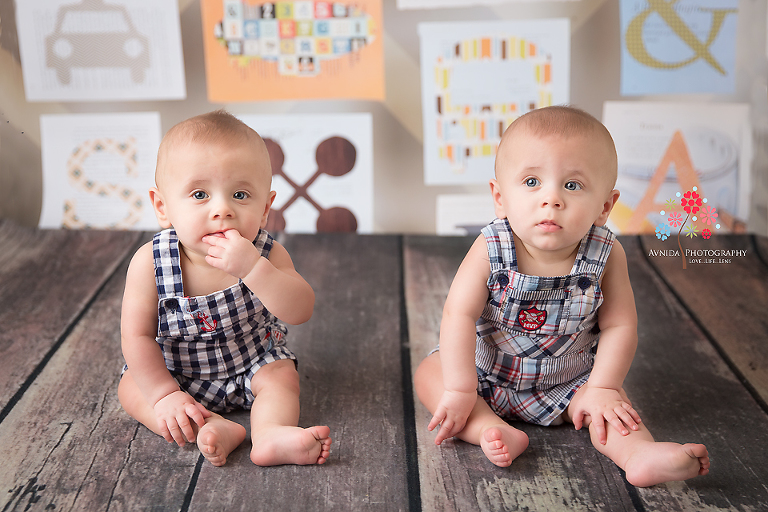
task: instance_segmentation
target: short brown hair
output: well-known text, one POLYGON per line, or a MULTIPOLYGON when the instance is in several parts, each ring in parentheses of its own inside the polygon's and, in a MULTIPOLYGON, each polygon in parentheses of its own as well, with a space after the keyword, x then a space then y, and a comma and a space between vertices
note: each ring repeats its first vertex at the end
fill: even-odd
POLYGON ((173 126, 164 136, 158 151, 156 170, 156 178, 171 148, 184 143, 219 144, 225 143, 234 144, 256 144, 264 148, 264 154, 268 156, 264 142, 257 132, 232 114, 223 109, 219 109, 184 120, 173 126))
POLYGON ((564 137, 568 137, 593 134, 603 139, 611 155, 612 162, 610 171, 615 182, 617 171, 617 159, 615 145, 610 133, 602 123, 590 114, 578 108, 567 105, 558 105, 535 109, 519 117, 509 125, 502 136, 499 146, 507 139, 511 137, 519 130, 523 130, 532 135, 539 137, 554 135, 564 137))

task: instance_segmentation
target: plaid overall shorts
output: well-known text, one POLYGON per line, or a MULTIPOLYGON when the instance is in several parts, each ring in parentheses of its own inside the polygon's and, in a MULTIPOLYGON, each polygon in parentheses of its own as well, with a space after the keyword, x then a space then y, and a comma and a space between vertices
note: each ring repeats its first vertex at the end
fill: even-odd
POLYGON ((517 262, 512 231, 507 219, 496 219, 482 230, 487 244, 491 270, 488 281, 489 299, 476 326, 476 368, 478 376, 478 393, 500 417, 542 425, 561 424, 562 415, 575 394, 588 380, 593 364, 598 341, 597 310, 603 299, 599 283, 615 237, 606 227, 593 226, 581 241, 572 269, 566 277, 542 277, 523 274, 517 271, 517 262))
MULTIPOLYGON (((175 378, 182 389, 212 412, 227 412, 238 408, 250 409, 254 399, 250 380, 259 368, 269 363, 285 359, 296 361, 295 355, 285 347, 286 327, 262 305, 242 281, 226 289, 204 296, 186 297, 183 288, 179 254, 179 243, 175 230, 169 229, 156 234, 153 240, 153 251, 158 299, 158 335, 156 340, 161 347, 167 368, 175 378)), ((274 240, 266 231, 260 230, 253 244, 267 258, 274 240)))

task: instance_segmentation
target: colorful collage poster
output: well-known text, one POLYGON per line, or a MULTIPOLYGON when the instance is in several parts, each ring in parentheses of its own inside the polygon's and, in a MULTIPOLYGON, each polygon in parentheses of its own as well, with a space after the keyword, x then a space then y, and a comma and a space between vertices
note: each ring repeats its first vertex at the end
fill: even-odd
POLYGON ((16 15, 25 91, 27 101, 117 101, 185 99, 186 93, 178 4, 176 0, 83 0, 76 2, 69 0, 26 0, 16 2, 16 15))
POLYGON ((350 114, 296 115, 242 115, 238 117, 263 137, 269 150, 273 173, 272 187, 276 194, 267 225, 267 230, 294 233, 341 232, 371 233, 373 229, 373 121, 370 113, 350 114))
POLYGON ((438 23, 423 23, 418 26, 421 43, 422 101, 424 136, 424 162, 425 184, 454 184, 487 183, 492 176, 496 149, 502 133, 513 120, 532 109, 569 102, 570 60, 570 25, 567 19, 550 20, 438 23))
POLYGON ((304 0, 269 2, 254 0, 201 0, 208 97, 213 103, 263 100, 336 98, 384 100, 383 26, 381 0, 358 0, 349 2, 304 0))
POLYGON ((154 186, 154 173, 158 149, 161 139, 160 116, 155 112, 139 113, 42 115, 40 119, 43 175, 43 205, 39 225, 43 228, 93 229, 127 229, 156 231, 159 227, 148 194, 149 188, 154 186))
POLYGON ((736 36, 738 16, 738 0, 679 0, 672 2, 665 0, 621 0, 620 7, 622 52, 621 57, 621 94, 627 96, 636 95, 702 93, 728 94, 735 92, 736 58, 736 36))
POLYGON ((668 237, 678 229, 690 229, 690 235, 733 231, 748 218, 750 207, 750 172, 753 153, 748 104, 694 103, 605 102, 602 120, 613 136, 618 154, 618 178, 616 186, 621 195, 609 219, 610 228, 623 234, 656 233, 668 237), (680 208, 690 197, 701 203, 696 205, 697 214, 690 218, 680 208))

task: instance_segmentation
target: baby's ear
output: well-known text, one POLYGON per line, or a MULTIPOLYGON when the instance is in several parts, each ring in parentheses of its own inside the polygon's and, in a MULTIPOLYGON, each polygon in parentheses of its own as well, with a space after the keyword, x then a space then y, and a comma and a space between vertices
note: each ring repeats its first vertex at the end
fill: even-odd
POLYGON ((270 191, 261 220, 260 228, 264 229, 266 228, 270 210, 276 196, 276 191, 270 191))
POLYGON ((496 218, 503 219, 507 217, 503 203, 500 189, 499 184, 496 179, 491 179, 489 183, 491 191, 494 207, 496 218))
POLYGON ((608 199, 604 202, 602 211, 597 219, 593 224, 597 226, 602 226, 606 224, 608 218, 620 195, 620 193, 616 188, 610 192, 608 199))
POLYGON ((171 223, 167 215, 165 202, 161 193, 157 188, 153 187, 149 190, 150 199, 157 219, 161 227, 165 229, 172 227, 171 223))

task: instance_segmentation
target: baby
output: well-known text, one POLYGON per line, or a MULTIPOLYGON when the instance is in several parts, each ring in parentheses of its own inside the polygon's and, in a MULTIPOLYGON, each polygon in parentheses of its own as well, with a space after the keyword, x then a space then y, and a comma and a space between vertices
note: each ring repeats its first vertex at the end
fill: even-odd
POLYGON ((331 442, 328 426, 299 427, 299 382, 295 355, 285 347, 286 328, 277 318, 294 325, 304 323, 313 315, 314 291, 296 271, 288 252, 264 230, 275 193, 271 188, 271 167, 266 145, 256 132, 227 112, 217 111, 188 119, 171 128, 160 145, 156 170, 156 188, 150 189, 150 198, 162 231, 135 253, 128 270, 121 317, 122 348, 126 363, 118 391, 121 406, 134 418, 167 441, 180 445, 196 441, 201 453, 216 467, 225 464, 228 455, 246 439, 246 428, 217 414, 240 408, 250 409, 251 461, 260 466, 284 464, 322 464, 328 459, 331 442))
POLYGON ((439 347, 422 362, 415 375, 415 391, 433 416, 427 428, 438 428, 435 444, 453 436, 479 446, 491 462, 505 468, 528 447, 528 436, 503 420, 520 420, 541 425, 573 424, 577 430, 587 425, 593 445, 625 471, 628 482, 641 487, 708 474, 710 463, 705 445, 655 442, 622 388, 637 346, 637 316, 623 247, 604 225, 620 194, 614 188, 617 175, 617 158, 612 138, 604 126, 590 115, 575 108, 558 106, 535 110, 517 119, 504 133, 497 154, 494 179, 490 184, 497 219, 484 228, 466 255, 451 286, 443 311, 439 347))

